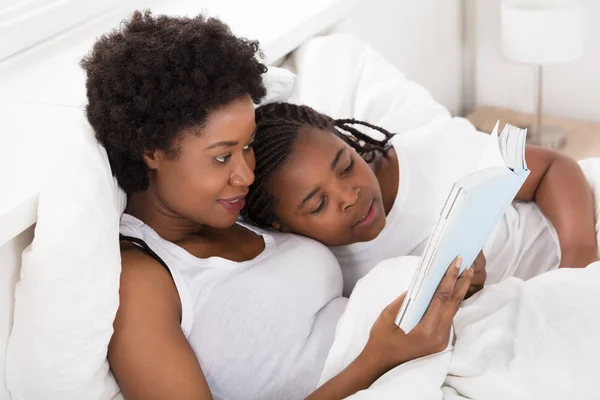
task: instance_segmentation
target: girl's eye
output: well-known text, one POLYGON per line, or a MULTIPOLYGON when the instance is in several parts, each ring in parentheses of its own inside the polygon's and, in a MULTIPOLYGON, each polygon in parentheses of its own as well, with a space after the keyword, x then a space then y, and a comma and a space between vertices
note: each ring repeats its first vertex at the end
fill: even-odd
POLYGON ((214 159, 216 162, 224 164, 225 163, 230 159, 231 155, 232 154, 227 154, 227 155, 216 157, 214 159))
POLYGON ((351 158, 349 165, 342 171, 341 175, 344 175, 350 173, 353 168, 354 164, 354 160, 352 159, 351 158))
POLYGON ((248 143, 245 147, 244 145, 243 149, 244 151, 248 151, 248 150, 252 149, 253 145, 253 142, 248 143))
POLYGON ((317 208, 316 208, 309 213, 313 214, 317 214, 323 210, 326 204, 326 197, 323 197, 320 203, 317 208))

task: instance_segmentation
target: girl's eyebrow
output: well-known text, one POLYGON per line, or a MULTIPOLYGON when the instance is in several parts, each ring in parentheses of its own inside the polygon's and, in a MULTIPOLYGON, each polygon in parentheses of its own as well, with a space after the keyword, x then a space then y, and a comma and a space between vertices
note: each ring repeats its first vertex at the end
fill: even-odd
POLYGON ((320 191, 320 187, 317 187, 311 191, 302 201, 298 207, 298 209, 301 209, 304 205, 307 202, 311 199, 320 191))
POLYGON ((336 155, 331 164, 330 167, 331 170, 335 170, 336 166, 339 161, 345 150, 345 149, 343 146, 336 154, 336 155))
MULTIPOLYGON (((331 164, 330 165, 330 169, 334 171, 339 161, 344 153, 346 149, 345 147, 341 147, 337 152, 331 164)), ((298 207, 298 209, 300 209, 311 199, 320 191, 320 187, 317 187, 311 191, 302 201, 298 207)))

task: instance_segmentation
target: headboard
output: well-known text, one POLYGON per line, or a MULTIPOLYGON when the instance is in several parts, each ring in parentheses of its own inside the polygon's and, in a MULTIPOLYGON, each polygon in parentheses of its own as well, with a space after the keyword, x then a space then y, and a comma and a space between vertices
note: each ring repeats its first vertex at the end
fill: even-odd
MULTIPOLYGON (((32 242, 37 215, 37 203, 44 171, 52 167, 51 155, 54 146, 68 146, 58 130, 50 132, 44 126, 43 119, 57 107, 78 108, 82 113, 85 102, 85 77, 78 64, 80 59, 91 47, 96 37, 114 27, 132 11, 118 8, 71 29, 24 52, 0 62, 0 185, 2 192, 0 199, 0 400, 10 399, 5 382, 5 361, 6 347, 13 320, 15 286, 19 278, 22 251, 32 242)), ((202 0, 193 2, 176 1, 168 6, 152 7, 154 14, 191 15, 203 12, 222 18, 236 34, 259 40, 268 64, 275 64, 308 39, 328 30, 348 13, 358 0, 305 0, 301 2, 289 2, 277 0, 255 0, 251 2, 240 0, 202 0)))

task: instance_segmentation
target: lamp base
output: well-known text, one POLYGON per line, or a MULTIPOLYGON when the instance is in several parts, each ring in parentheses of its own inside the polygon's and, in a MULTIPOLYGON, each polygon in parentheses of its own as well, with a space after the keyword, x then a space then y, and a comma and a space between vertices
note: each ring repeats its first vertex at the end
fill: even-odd
POLYGON ((566 135, 564 130, 560 128, 551 126, 542 125, 539 134, 534 134, 537 130, 537 126, 533 125, 528 128, 527 143, 544 147, 556 150, 563 148, 566 143, 566 135))

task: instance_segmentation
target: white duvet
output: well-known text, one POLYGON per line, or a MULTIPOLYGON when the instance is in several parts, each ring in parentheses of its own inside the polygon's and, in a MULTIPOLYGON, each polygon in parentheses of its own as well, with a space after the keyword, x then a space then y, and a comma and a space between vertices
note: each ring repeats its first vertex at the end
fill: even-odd
MULTIPOLYGON (((572 399, 577 400, 600 399, 600 262, 583 269, 563 269, 549 272, 528 281, 513 278, 485 288, 477 295, 465 302, 454 319, 455 343, 441 353, 407 363, 392 370, 382 377, 369 389, 355 394, 351 399, 454 400, 459 399, 496 400, 572 399)), ((413 257, 400 257, 382 262, 357 284, 337 328, 334 343, 331 349, 321 379, 322 383, 340 372, 359 354, 367 340, 370 328, 381 310, 408 287, 418 259, 413 257)), ((596 198, 596 221, 600 221, 600 159, 591 159, 580 162, 596 198)))

